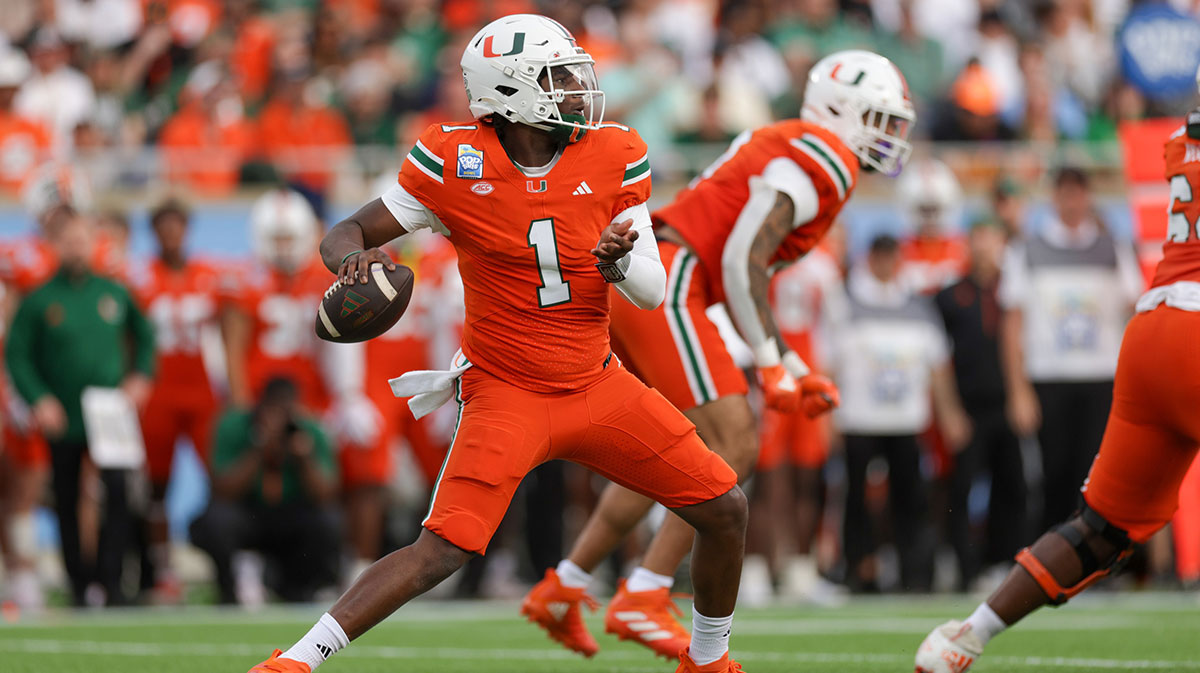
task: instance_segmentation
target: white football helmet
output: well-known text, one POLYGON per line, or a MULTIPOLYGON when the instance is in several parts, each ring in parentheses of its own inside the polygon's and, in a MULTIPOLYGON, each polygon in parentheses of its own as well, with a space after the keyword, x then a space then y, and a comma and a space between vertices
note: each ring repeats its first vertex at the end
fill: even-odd
POLYGON ((916 115, 904 76, 887 58, 866 50, 844 50, 829 55, 817 62, 810 71, 805 91, 801 114, 803 120, 819 124, 833 132, 858 156, 861 164, 890 176, 898 175, 911 152, 908 136, 916 115))
POLYGON ((942 161, 930 157, 913 162, 896 183, 898 201, 902 203, 919 230, 937 229, 937 233, 946 233, 961 210, 962 194, 960 184, 952 170, 942 161))
POLYGON ((275 189, 261 196, 253 205, 250 216, 250 226, 253 251, 259 260, 280 271, 292 273, 300 269, 312 259, 317 244, 318 226, 317 218, 309 202, 298 192, 285 189, 275 189))
POLYGON ((89 213, 94 206, 90 182, 86 174, 77 167, 57 162, 49 162, 38 167, 25 183, 22 192, 22 201, 27 212, 40 222, 49 214, 60 206, 69 206, 78 212, 89 213))
POLYGON ((472 38, 464 52, 461 63, 470 109, 477 119, 492 115, 552 132, 566 141, 575 142, 589 129, 598 128, 604 114, 604 95, 598 86, 592 57, 579 47, 571 33, 558 22, 543 16, 517 13, 489 23, 472 38), (569 96, 579 100, 578 112, 560 112, 559 107, 569 96))

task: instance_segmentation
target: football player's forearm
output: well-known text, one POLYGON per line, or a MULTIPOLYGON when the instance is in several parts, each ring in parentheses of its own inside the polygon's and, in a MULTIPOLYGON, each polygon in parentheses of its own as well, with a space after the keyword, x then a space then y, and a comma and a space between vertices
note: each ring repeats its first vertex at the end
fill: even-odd
POLYGON ((750 201, 743 210, 722 256, 722 272, 730 315, 740 334, 754 352, 757 365, 762 368, 779 364, 783 346, 782 338, 773 318, 768 297, 769 280, 768 263, 786 236, 791 232, 794 212, 791 197, 773 190, 753 192, 750 201))
POLYGON ((352 218, 337 223, 326 235, 321 242, 320 251, 323 263, 332 273, 337 273, 346 257, 351 254, 366 249, 362 226, 352 218))
POLYGON ((612 219, 614 223, 633 220, 631 229, 639 233, 631 251, 615 263, 625 276, 624 280, 614 283, 619 293, 634 305, 645 310, 651 310, 660 306, 665 297, 666 272, 662 264, 648 207, 643 203, 627 209, 612 219))

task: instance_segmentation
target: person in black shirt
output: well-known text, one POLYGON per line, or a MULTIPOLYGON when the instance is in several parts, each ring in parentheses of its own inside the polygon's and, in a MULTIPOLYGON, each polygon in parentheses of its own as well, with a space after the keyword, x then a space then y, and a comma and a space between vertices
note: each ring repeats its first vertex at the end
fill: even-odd
POLYGON ((948 534, 959 563, 961 589, 967 589, 986 564, 1011 559, 1025 541, 1026 513, 1026 488, 1019 442, 1009 426, 1005 413, 1005 393, 998 342, 1001 312, 996 295, 1006 238, 1005 230, 997 221, 985 220, 974 224, 969 235, 969 268, 967 276, 936 294, 935 301, 952 345, 954 373, 962 404, 972 421, 972 438, 956 456, 950 479, 948 534), (990 474, 991 483, 985 543, 972 533, 968 508, 968 496, 973 485, 984 474, 990 474))

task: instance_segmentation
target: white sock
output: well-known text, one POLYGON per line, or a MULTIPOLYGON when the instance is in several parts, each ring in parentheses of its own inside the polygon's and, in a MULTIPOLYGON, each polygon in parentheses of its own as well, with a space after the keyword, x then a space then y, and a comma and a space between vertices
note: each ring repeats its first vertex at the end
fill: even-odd
POLYGON ((633 570, 626 583, 626 590, 630 592, 636 592, 656 590, 665 588, 669 590, 674 585, 674 577, 658 574, 639 566, 633 570))
POLYGON ((349 644, 349 639, 340 625, 329 613, 325 613, 303 638, 280 656, 284 658, 306 663, 313 671, 330 656, 349 644))
POLYGON ((691 641, 689 649, 689 655, 696 664, 701 666, 715 662, 727 653, 733 618, 733 614, 723 617, 713 618, 702 615, 693 607, 693 616, 691 641))
POLYGON ((591 575, 576 564, 568 559, 564 559, 557 565, 556 572, 562 585, 569 588, 587 588, 591 582, 592 578, 591 575))
POLYGON ((993 637, 1005 630, 1007 626, 999 616, 984 601, 965 622, 971 626, 973 631, 985 646, 993 637))

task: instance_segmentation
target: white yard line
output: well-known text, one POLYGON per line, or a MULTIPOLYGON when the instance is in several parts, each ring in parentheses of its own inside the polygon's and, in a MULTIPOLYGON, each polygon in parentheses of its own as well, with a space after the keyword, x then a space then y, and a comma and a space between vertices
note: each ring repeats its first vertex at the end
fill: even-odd
MULTIPOLYGON (((260 645, 231 643, 192 643, 170 644, 139 642, 112 642, 35 639, 0 639, 0 651, 33 654, 80 654, 106 656, 142 657, 215 656, 244 656, 251 658, 264 655, 269 648, 260 645)), ((374 646, 354 646, 339 654, 338 658, 384 659, 404 659, 435 658, 479 661, 504 659, 525 661, 552 660, 577 660, 578 656, 563 650, 545 649, 509 649, 435 648, 374 646)), ((1200 661, 1178 661, 1059 657, 1009 657, 999 656, 984 659, 988 664, 1041 669, 1052 668, 1078 668, 1116 670, 1200 670, 1200 661)), ((899 665, 911 662, 911 656, 894 654, 859 654, 812 652, 741 652, 737 659, 747 662, 878 664, 899 665)), ((602 654, 603 661, 644 661, 648 655, 642 652, 618 651, 602 654)))

